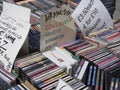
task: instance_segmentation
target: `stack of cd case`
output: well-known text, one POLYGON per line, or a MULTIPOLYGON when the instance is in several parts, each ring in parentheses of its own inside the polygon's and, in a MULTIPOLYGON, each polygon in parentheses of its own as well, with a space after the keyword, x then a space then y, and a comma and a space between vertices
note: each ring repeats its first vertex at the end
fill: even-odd
MULTIPOLYGON (((77 54, 77 56, 81 59, 78 67, 74 75, 75 78, 82 80, 82 82, 83 82, 87 85, 93 88, 93 90, 109 90, 110 86, 110 83, 107 81, 112 79, 110 78, 113 77, 119 78, 120 76, 120 70, 119 65, 120 67, 120 61, 119 57, 115 56, 117 55, 115 54, 107 49, 107 48, 103 47, 105 48, 94 48, 91 50, 87 49, 89 50, 83 52, 79 54, 77 54), (99 81, 98 82, 97 78, 100 77, 99 81), (83 72, 82 73, 82 74, 79 73, 83 72), (86 61, 86 65, 85 63, 86 61), (89 61, 89 65, 88 63, 89 61), (100 76, 101 75, 103 76, 100 76), (100 89, 101 88, 103 89, 100 89)), ((66 49, 76 55, 75 52, 73 50, 78 48, 78 47, 82 46, 82 43, 84 46, 85 41, 81 41, 81 45, 80 42, 79 40, 75 42, 73 42, 62 46, 66 49)), ((83 50, 86 49, 85 47, 83 50)), ((120 42, 115 42, 118 43, 120 42)))
MULTIPOLYGON (((19 74, 19 76, 22 80, 26 82, 26 81, 29 82, 28 88, 30 88, 32 90, 31 85, 36 89, 34 90, 56 90, 57 84, 58 86, 59 79, 61 79, 65 81, 67 83, 75 90, 92 90, 84 84, 79 80, 77 80, 75 79, 65 72, 65 70, 60 68, 49 60, 43 56, 39 53, 35 54, 32 55, 22 59, 19 59, 19 60, 15 62, 15 66, 13 66, 17 69, 16 70, 19 74)), ((15 86, 15 88, 19 88, 20 84, 19 86, 15 86)))
POLYGON ((79 63, 79 66, 78 66, 76 71, 75 72, 74 76, 75 78, 80 80, 85 83, 86 79, 87 75, 86 77, 89 67, 89 61, 85 60, 86 59, 81 59, 79 63))
MULTIPOLYGON (((115 54, 119 57, 120 53, 120 39, 119 41, 112 43, 111 43, 106 46, 109 51, 114 53, 115 54)), ((118 20, 116 23, 115 21, 114 27, 113 27, 115 31, 120 32, 120 22, 118 20)))
POLYGON ((84 53, 92 50, 98 47, 97 44, 94 44, 84 40, 79 39, 73 42, 71 42, 67 44, 62 45, 62 47, 63 47, 75 55, 79 57, 81 54, 82 53, 84 53))
POLYGON ((55 82, 49 85, 44 88, 40 89, 43 90, 56 90, 57 84, 58 86, 59 79, 61 79, 67 83, 73 90, 92 90, 83 83, 79 80, 77 80, 72 77, 68 75, 65 76, 63 76, 60 78, 55 82))
POLYGON ((106 73, 104 71, 98 68, 99 67, 94 64, 90 62, 83 58, 79 64, 79 65, 74 75, 74 78, 78 79, 76 80, 81 80, 84 84, 91 88, 91 90, 107 90, 109 89, 105 89, 105 77, 104 73, 106 73))
POLYGON ((110 90, 119 90, 120 88, 120 78, 118 78, 112 77, 110 85, 110 90))
MULTIPOLYGON (((34 30, 33 29, 30 29, 29 34, 28 34, 29 51, 31 53, 35 52, 40 50, 40 32, 34 30)), ((33 25, 32 28, 34 27, 35 28, 37 27, 37 25, 33 25)), ((39 24, 38 24, 39 25, 39 24)))
POLYGON ((20 68, 24 67, 33 63, 38 62, 44 59, 45 59, 47 58, 42 55, 40 54, 42 53, 36 52, 31 54, 30 54, 26 56, 20 58, 16 58, 18 59, 16 60, 14 66, 14 71, 15 69, 16 73, 20 74, 19 71, 20 73, 20 68))
POLYGON ((0 90, 5 90, 15 85, 16 85, 16 77, 12 74, 8 72, 8 71, 1 67, 0 68, 0 90))
POLYGON ((15 85, 15 86, 8 89, 6 90, 31 90, 23 83, 22 83, 15 85))
POLYGON ((90 37, 92 41, 93 40, 94 40, 100 43, 101 44, 106 45, 114 43, 120 41, 120 31, 119 33, 118 29, 114 29, 113 27, 108 28, 110 27, 107 28, 96 32, 90 33, 88 37, 90 37))
MULTIPOLYGON (((106 81, 105 82, 105 86, 107 86, 103 88, 108 88, 110 87, 110 83, 107 81, 112 79, 110 78, 113 77, 119 78, 120 76, 120 67, 119 69, 120 64, 118 63, 120 63, 120 59, 113 53, 108 51, 104 48, 99 48, 101 49, 95 49, 92 51, 85 53, 81 54, 81 58, 84 58, 89 61, 93 64, 97 66, 96 69, 94 68, 96 67, 90 66, 89 69, 89 73, 88 71, 89 75, 91 75, 91 73, 94 73, 94 69, 97 70, 97 68, 101 69, 104 73, 104 76, 106 81), (90 70, 92 69, 93 71, 90 70)), ((106 89, 104 90, 108 90, 110 89, 106 89)), ((90 77, 91 77, 91 76, 87 76, 90 77)), ((89 82, 89 79, 88 80, 89 82)), ((88 84, 89 86, 89 83, 88 84)))
POLYGON ((114 53, 115 54, 119 57, 120 53, 120 41, 110 44, 108 44, 107 47, 109 51, 114 53))
POLYGON ((80 67, 84 65, 82 60, 80 64, 80 65, 76 71, 74 75, 74 76, 76 79, 80 79, 81 73, 80 75, 81 71, 84 72, 84 76, 83 76, 81 81, 86 85, 92 89, 90 90, 110 90, 110 83, 112 75, 109 74, 102 69, 101 69, 96 65, 90 62, 86 69, 84 68, 84 71, 82 71, 83 68, 80 67))
POLYGON ((117 20, 114 24, 113 28, 114 26, 114 30, 118 31, 119 33, 120 31, 120 20, 117 20))
POLYGON ((27 57, 23 59, 21 59, 15 62, 15 69, 17 73, 18 71, 19 75, 19 76, 23 81, 27 81, 32 84, 35 88, 40 89, 47 90, 43 88, 49 87, 49 85, 50 85, 57 82, 59 78, 61 78, 69 76, 70 75, 66 74, 65 70, 60 68, 55 64, 48 59, 43 56, 44 55, 38 54, 34 54, 36 55, 33 55, 29 57, 27 57))
POLYGON ((93 90, 109 90, 107 86, 107 83, 105 83, 106 77, 105 76, 105 72, 97 67, 96 65, 90 64, 88 68, 88 71, 86 77, 86 81, 85 79, 84 83, 93 90))
POLYGON ((92 51, 85 53, 81 54, 82 57, 90 61, 96 65, 100 68, 104 70, 110 66, 116 64, 114 63, 118 63, 120 60, 116 55, 111 52, 110 52, 103 48, 98 48, 100 49, 96 49, 92 51))

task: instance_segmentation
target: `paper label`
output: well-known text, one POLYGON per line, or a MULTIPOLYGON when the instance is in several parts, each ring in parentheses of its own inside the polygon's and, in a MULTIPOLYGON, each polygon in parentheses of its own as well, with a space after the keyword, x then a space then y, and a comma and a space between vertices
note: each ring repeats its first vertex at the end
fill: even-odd
POLYGON ((82 32, 84 36, 87 36, 90 32, 97 31, 109 26, 113 26, 113 22, 110 15, 105 7, 100 0, 82 0, 77 7, 73 13, 72 16, 75 21, 79 27, 82 32))

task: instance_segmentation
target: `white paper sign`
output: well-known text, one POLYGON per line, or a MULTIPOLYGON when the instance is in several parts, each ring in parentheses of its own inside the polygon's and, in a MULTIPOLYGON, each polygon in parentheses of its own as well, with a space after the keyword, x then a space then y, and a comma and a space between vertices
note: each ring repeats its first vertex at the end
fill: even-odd
POLYGON ((113 26, 113 22, 110 15, 105 7, 100 0, 82 0, 77 7, 73 13, 72 16, 75 21, 79 27, 83 34, 84 35, 86 36, 91 32, 99 30, 109 26, 113 26))
POLYGON ((70 86, 61 79, 60 79, 57 87, 56 90, 73 90, 70 86))
MULTIPOLYGON (((20 17, 20 19, 15 17, 9 13, 3 12, 2 13, 0 17, 0 63, 2 63, 2 65, 6 70, 10 72, 12 68, 14 61, 20 49, 24 42, 29 31, 30 25, 30 24, 25 21, 23 21, 20 17)), ((12 8, 10 9, 14 9, 16 8, 12 8)), ((15 12, 14 14, 16 14, 15 12)), ((22 12, 21 13, 22 15, 22 12)))

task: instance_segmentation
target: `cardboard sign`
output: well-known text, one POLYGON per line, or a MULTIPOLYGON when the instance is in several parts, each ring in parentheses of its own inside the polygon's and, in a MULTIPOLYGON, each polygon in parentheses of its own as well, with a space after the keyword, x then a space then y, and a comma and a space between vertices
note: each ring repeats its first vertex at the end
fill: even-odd
POLYGON ((82 32, 84 36, 86 36, 91 32, 92 32, 103 29, 104 28, 109 26, 113 26, 113 22, 110 15, 105 7, 100 0, 82 0, 77 7, 73 13, 72 16, 75 21, 79 27, 82 32))
POLYGON ((57 87, 56 90, 73 90, 70 86, 61 79, 60 79, 57 87))
POLYGON ((53 47, 62 43, 74 41, 76 37, 76 32, 75 30, 74 23, 71 17, 70 17, 72 12, 68 6, 63 6, 57 10, 55 10, 44 15, 41 15, 41 21, 40 19, 41 23, 40 21, 41 29, 42 29, 41 32, 40 48, 40 51, 45 51, 51 49, 53 47))
MULTIPOLYGON (((0 65, 4 67, 6 70, 10 72, 12 68, 14 61, 20 49, 24 42, 29 31, 30 25, 27 21, 28 21, 30 20, 25 21, 27 20, 24 21, 20 18, 16 18, 14 14, 14 16, 11 14, 13 12, 9 13, 9 11, 3 10, 3 11, 0 17, 0 63, 1 63, 0 65)), ((3 8, 6 7, 7 7, 6 4, 3 3, 3 8)), ((18 11, 20 10, 16 8, 15 10, 19 10, 18 11)), ((14 9, 14 8, 9 7, 9 8, 14 9)), ((8 2, 7 6, 9 4, 8 2)), ((11 4, 10 4, 11 6, 13 5, 11 4)), ((17 13, 13 13, 15 14, 17 13)), ((20 6, 19 7, 20 9, 20 6)), ((22 15, 22 12, 21 13, 22 15)))

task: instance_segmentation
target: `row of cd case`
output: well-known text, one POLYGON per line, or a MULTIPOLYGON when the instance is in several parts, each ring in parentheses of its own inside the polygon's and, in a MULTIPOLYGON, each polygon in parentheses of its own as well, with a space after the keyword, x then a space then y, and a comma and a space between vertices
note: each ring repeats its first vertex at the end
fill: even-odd
MULTIPOLYGON (((91 87, 95 90, 99 90, 101 88, 102 88, 101 90, 109 90, 110 86, 110 83, 106 81, 109 80, 111 80, 111 77, 114 77, 119 78, 120 76, 120 58, 116 56, 113 52, 110 51, 106 48, 95 48, 91 50, 89 49, 89 45, 87 48, 88 42, 84 41, 77 40, 77 41, 62 46, 65 48, 69 51, 76 55, 76 52, 76 51, 79 52, 79 54, 77 54, 77 55, 81 60, 80 59, 79 65, 75 73, 74 77, 83 81, 87 85, 91 87), (102 80, 99 79, 99 81, 96 79, 101 76, 99 75, 104 75, 102 76, 101 77, 105 77, 103 78, 105 79, 101 78, 102 80), (103 84, 100 84, 101 82, 103 84), (81 54, 80 52, 82 52, 81 54), (98 82, 99 84, 97 84, 98 82), (103 73, 100 73, 101 72, 103 73)), ((115 45, 113 44, 112 44, 113 46, 115 45)), ((118 41, 117 43, 119 43, 118 41)))
MULTIPOLYGON (((40 67, 40 69, 37 65, 41 66, 38 64, 39 61, 43 64, 42 60, 46 60, 45 57, 42 56, 42 59, 40 60, 41 56, 38 56, 41 54, 36 54, 26 58, 16 61, 15 65, 16 64, 17 65, 16 68, 20 69, 18 70, 21 75, 19 76, 24 79, 22 80, 27 80, 38 89, 38 88, 44 90, 48 89, 48 88, 52 87, 53 90, 55 90, 55 89, 57 85, 59 77, 60 78, 64 80, 66 82, 72 87, 75 89, 73 90, 80 90, 78 89, 76 89, 75 86, 81 88, 78 86, 82 84, 79 84, 78 85, 79 79, 79 78, 75 76, 77 76, 82 75, 82 73, 80 74, 77 73, 83 72, 83 73, 82 82, 83 82, 87 85, 85 85, 83 84, 81 87, 89 88, 85 86, 88 86, 92 88, 92 90, 108 90, 113 87, 113 88, 116 88, 116 90, 119 90, 119 86, 118 84, 116 85, 117 82, 119 82, 118 80, 113 82, 116 84, 112 85, 114 84, 110 83, 114 81, 112 79, 113 77, 111 73, 111 75, 103 69, 101 69, 96 65, 95 65, 92 63, 91 62, 87 64, 87 63, 84 62, 88 62, 90 61, 84 58, 80 61, 79 66, 74 75, 75 79, 67 74, 66 73, 63 69, 61 69, 53 63, 52 63, 48 65, 42 65, 45 67, 40 67), (74 87, 72 85, 74 84, 70 84, 73 83, 75 83, 76 81, 76 83, 74 87), (58 69, 54 69, 52 67, 56 67, 58 69), (71 82, 72 83, 68 83, 70 82, 71 82), (53 69, 49 69, 51 68, 53 69), (42 72, 42 76, 41 74, 42 72), (43 73, 44 72, 46 73, 43 73), (37 76, 39 77, 36 77, 37 76)), ((119 67, 119 62, 118 64, 117 62, 118 66, 116 67, 119 67)), ((79 89, 81 90, 86 90, 86 89, 79 89)), ((50 62, 52 61, 49 61, 47 58, 48 62, 50 62)), ((112 66, 109 66, 109 70, 110 68, 112 66)), ((89 55, 88 53, 85 55, 89 55)), ((100 52, 99 49, 98 51, 100 52)), ((113 90, 115 89, 110 89, 113 90)), ((88 90, 90 89, 87 89, 88 90)))
POLYGON ((80 58, 86 59, 87 60, 98 66, 99 68, 104 70, 108 72, 112 75, 116 77, 120 77, 120 70, 119 66, 120 58, 115 55, 114 53, 110 52, 105 48, 92 48, 92 50, 89 49, 92 45, 89 46, 90 43, 89 43, 85 41, 77 41, 75 42, 70 45, 63 47, 65 48, 74 54, 75 54, 80 58), (77 55, 76 53, 77 51, 77 55), (80 43, 81 42, 83 43, 80 43))
POLYGON ((14 76, 14 75, 10 73, 2 67, 0 67, 0 90, 5 90, 15 85, 16 85, 17 79, 16 81, 16 76, 14 76))
MULTIPOLYGON (((78 73, 82 72, 81 73, 80 75, 78 74, 77 76, 81 76, 81 75, 85 77, 81 77, 82 81, 87 85, 92 87, 92 88, 96 90, 95 88, 98 88, 98 90, 101 88, 103 90, 105 89, 103 88, 109 88, 110 86, 110 82, 109 84, 105 83, 108 81, 106 80, 110 80, 112 79, 108 78, 109 74, 111 74, 111 76, 119 77, 119 70, 120 72, 119 66, 119 62, 120 62, 119 58, 115 56, 115 55, 110 52, 109 52, 104 49, 100 48, 98 49, 94 49, 92 52, 91 50, 86 52, 82 53, 79 54, 79 57, 82 58, 79 65, 77 73, 80 72, 78 73), (99 70, 100 67, 103 70, 99 70), (81 66, 81 70, 80 68, 81 66), (93 64, 90 64, 91 63, 93 64), (109 72, 110 71, 112 72, 109 72)), ((85 41, 77 40, 76 42, 72 42, 72 43, 64 47, 71 51, 72 50, 70 49, 75 50, 78 48, 78 50, 83 50, 82 48, 86 49, 90 47, 89 46, 87 47, 85 46, 89 44, 85 41), (83 43, 80 43, 81 42, 83 43)), ((29 58, 31 59, 30 57, 27 59, 21 60, 16 62, 17 64, 15 65, 19 65, 20 63, 18 62, 21 62, 21 65, 23 65, 20 70, 20 71, 24 71, 21 73, 23 74, 23 75, 29 75, 30 77, 29 71, 30 73, 32 72, 28 70, 31 70, 31 68, 29 68, 35 65, 36 68, 37 64, 31 64, 30 63, 33 63, 31 62, 24 62, 24 60, 29 60, 29 58), (25 74, 24 74, 23 73, 26 72, 25 74), (26 64, 27 66, 24 65, 26 64), (29 63, 30 64, 30 65, 29 67, 29 63), (26 73, 27 73, 29 73, 27 74, 26 73)), ((35 74, 34 71, 31 75, 33 75, 32 78, 28 79, 29 80, 35 81, 33 80, 35 80, 34 76, 35 74)), ((41 81, 39 82, 40 81, 34 83, 41 85, 41 81)), ((51 65, 50 63, 50 67, 52 64, 56 66, 56 65, 52 63, 51 65)), ((50 61, 47 58, 48 62, 50 61)), ((34 63, 34 59, 32 60, 34 63)), ((35 59, 35 60, 39 61, 39 60, 35 59)), ((53 77, 52 80, 54 81, 53 77)), ((38 73, 37 73, 38 75, 40 74, 38 73)), ((33 83, 31 81, 29 82, 33 83)), ((73 53, 75 54, 74 51, 73 53)), ((40 60, 40 62, 41 61, 43 60, 40 60)), ((49 87, 47 84, 46 85, 49 87)), ((38 58, 40 59, 40 57, 38 58)), ((36 63, 38 63, 37 61, 36 63)), ((33 67, 32 69, 34 69, 33 67)), ((26 76, 22 76, 24 77, 26 76)))
POLYGON ((19 84, 18 84, 6 90, 31 90, 23 83, 19 84))
POLYGON ((95 35, 92 37, 91 38, 97 41, 106 45, 114 43, 120 41, 120 32, 112 28, 111 29, 107 28, 108 29, 104 29, 100 31, 93 33, 95 35))
POLYGON ((19 77, 24 81, 26 81, 26 80, 30 83, 36 88, 42 90, 55 90, 57 86, 59 78, 60 79, 62 79, 67 83, 75 90, 81 90, 79 89, 86 90, 91 90, 88 87, 79 80, 77 80, 72 77, 65 72, 65 70, 60 68, 48 59, 44 57, 45 56, 38 54, 37 54, 27 57, 23 59, 21 59, 15 62, 15 68, 18 73, 19 73, 19 77))
MULTIPOLYGON (((93 64, 93 63, 89 63, 89 65, 87 66, 87 68, 85 69, 84 73, 85 72, 84 75, 81 80, 84 84, 91 88, 92 90, 119 90, 120 87, 120 81, 119 78, 116 78, 111 75, 110 75, 111 74, 97 67, 99 67, 93 64)), ((83 66, 81 67, 81 70, 80 70, 80 67, 78 67, 78 69, 77 69, 76 73, 74 75, 75 78, 80 79, 79 77, 79 74, 78 74, 78 77, 77 74, 79 70, 82 71, 82 67, 85 67, 83 66)), ((81 64, 83 62, 81 61, 80 65, 83 65, 81 64)))
POLYGON ((118 78, 112 77, 111 80, 110 86, 110 90, 119 90, 120 88, 120 78, 118 78))

